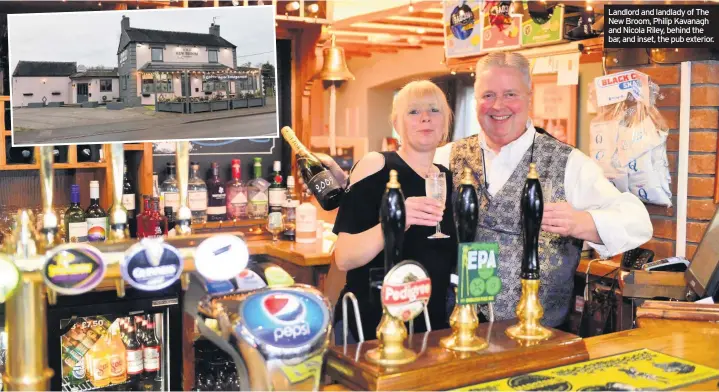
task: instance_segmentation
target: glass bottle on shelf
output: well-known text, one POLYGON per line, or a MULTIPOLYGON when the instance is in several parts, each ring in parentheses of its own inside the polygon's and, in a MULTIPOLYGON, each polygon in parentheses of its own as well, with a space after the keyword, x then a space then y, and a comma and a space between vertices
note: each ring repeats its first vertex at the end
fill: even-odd
POLYGON ((176 178, 176 168, 174 162, 167 162, 167 177, 160 186, 160 197, 164 200, 164 205, 162 202, 160 208, 162 209, 166 206, 173 207, 173 211, 177 211, 179 208, 179 193, 178 182, 176 178))
POLYGON ((232 159, 232 179, 226 183, 227 200, 227 211, 228 219, 241 219, 247 217, 247 188, 241 179, 241 163, 239 159, 232 159))
POLYGON ((269 188, 269 212, 281 212, 286 198, 287 189, 282 185, 283 179, 281 173, 281 161, 274 161, 273 168, 272 182, 269 188))
POLYGON ((164 209, 166 220, 167 218, 167 233, 165 233, 169 236, 170 231, 175 227, 175 218, 174 213, 172 209, 172 207, 165 207, 164 209))
MULTIPOLYGON (((188 182, 188 201, 190 209, 192 213, 192 223, 205 223, 207 220, 208 196, 208 189, 206 184, 199 176, 199 163, 195 162, 191 162, 191 176, 188 182)), ((177 211, 176 207, 173 211, 177 211)))
POLYGON ((108 230, 108 217, 106 211, 99 205, 100 201, 99 185, 99 181, 90 181, 90 204, 86 211, 86 218, 88 234, 88 240, 91 242, 105 241, 108 230))
POLYGON ((161 237, 167 233, 167 218, 160 211, 160 202, 159 198, 151 198, 151 204, 152 206, 151 211, 152 213, 148 221, 149 231, 152 237, 161 237))
POLYGON ((150 204, 151 200, 151 196, 147 195, 143 195, 143 208, 142 212, 138 215, 137 220, 137 238, 144 238, 148 236, 148 220, 151 213, 151 206, 150 204))
POLYGON ((66 242, 88 242, 88 227, 84 210, 80 206, 80 194, 79 185, 73 184, 71 187, 71 202, 70 206, 65 213, 64 223, 65 223, 66 242))
POLYGON ((209 194, 207 213, 207 221, 222 221, 227 220, 226 194, 224 185, 219 177, 219 164, 213 161, 211 165, 212 169, 212 177, 207 182, 207 190, 209 194))
POLYGON ((127 211, 127 215, 130 234, 131 237, 136 237, 137 229, 136 204, 135 193, 135 188, 128 175, 127 165, 125 165, 124 169, 123 186, 122 203, 127 211))
POLYGON ((266 219, 268 216, 268 190, 270 183, 262 178, 262 158, 256 157, 254 160, 254 178, 248 182, 248 215, 250 219, 266 219))

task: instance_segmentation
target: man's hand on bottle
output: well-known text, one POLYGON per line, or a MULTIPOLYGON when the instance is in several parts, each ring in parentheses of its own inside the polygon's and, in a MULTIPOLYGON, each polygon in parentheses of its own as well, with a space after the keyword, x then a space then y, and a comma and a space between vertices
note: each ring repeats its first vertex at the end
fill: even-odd
MULTIPOLYGON (((333 176, 342 187, 347 181, 348 176, 343 170, 336 162, 333 158, 326 154, 320 153, 313 153, 330 171, 333 176)), ((298 183, 301 184, 303 192, 306 197, 310 197, 312 195, 308 187, 304 182, 302 178, 298 178, 298 183)))
POLYGON ((439 201, 425 196, 423 197, 410 197, 405 200, 406 220, 406 231, 413 225, 427 226, 434 227, 440 222, 441 222, 445 206, 439 201))

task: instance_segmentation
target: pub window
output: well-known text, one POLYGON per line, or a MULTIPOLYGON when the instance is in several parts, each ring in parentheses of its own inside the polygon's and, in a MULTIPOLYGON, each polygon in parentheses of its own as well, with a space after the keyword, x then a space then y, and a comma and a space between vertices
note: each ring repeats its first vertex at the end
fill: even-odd
POLYGON ((229 91, 228 88, 228 82, 224 81, 204 81, 203 84, 203 90, 204 92, 208 92, 229 91))
MULTIPOLYGON (((167 75, 158 75, 157 78, 157 92, 162 93, 170 93, 174 92, 173 88, 172 79, 167 77, 167 75)), ((154 87, 154 83, 155 81, 151 78, 147 79, 142 79, 142 94, 151 94, 155 92, 154 87)))
POLYGON ((152 48, 151 51, 152 61, 163 61, 163 48, 152 48))
POLYGON ((100 85, 100 91, 103 92, 112 92, 112 79, 100 79, 99 83, 100 85))
POLYGON ((208 53, 209 59, 209 63, 218 63, 218 51, 216 50, 209 50, 208 53))

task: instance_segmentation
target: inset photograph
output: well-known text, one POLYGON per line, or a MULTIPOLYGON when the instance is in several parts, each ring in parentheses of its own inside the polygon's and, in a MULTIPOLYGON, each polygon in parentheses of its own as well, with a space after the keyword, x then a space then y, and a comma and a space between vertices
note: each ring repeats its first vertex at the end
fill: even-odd
POLYGON ((8 15, 8 30, 13 142, 15 146, 182 140, 240 139, 270 137, 278 137, 276 51, 274 11, 271 6, 246 7, 24 14, 8 15))

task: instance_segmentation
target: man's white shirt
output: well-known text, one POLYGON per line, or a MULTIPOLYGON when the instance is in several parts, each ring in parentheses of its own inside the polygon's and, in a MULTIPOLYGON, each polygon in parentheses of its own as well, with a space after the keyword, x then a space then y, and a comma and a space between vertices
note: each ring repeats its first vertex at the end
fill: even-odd
MULTIPOLYGON (((575 147, 569 155, 565 172, 564 184, 567 201, 576 209, 589 212, 592 217, 603 244, 587 243, 605 258, 639 247, 651 239, 653 232, 652 224, 645 206, 637 197, 628 192, 622 193, 606 179, 601 168, 590 158, 575 147)), ((509 179, 526 152, 532 145, 536 131, 530 119, 527 125, 527 131, 516 140, 502 147, 497 154, 487 146, 482 130, 477 136, 485 156, 486 178, 489 185, 488 191, 491 196, 497 194, 509 179)), ((452 142, 437 149, 434 158, 434 163, 449 167, 452 142)), ((480 155, 475 158, 481 161, 480 155)))

